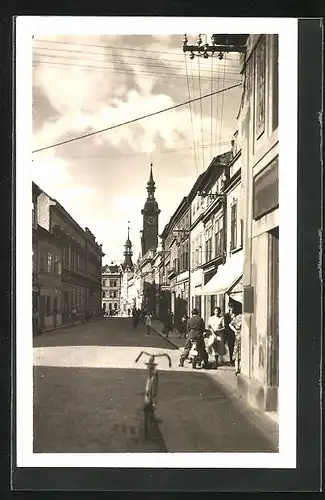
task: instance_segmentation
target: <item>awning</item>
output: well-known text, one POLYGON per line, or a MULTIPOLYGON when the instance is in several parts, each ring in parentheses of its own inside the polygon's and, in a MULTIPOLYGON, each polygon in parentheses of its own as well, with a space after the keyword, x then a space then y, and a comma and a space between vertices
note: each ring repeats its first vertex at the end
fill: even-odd
POLYGON ((224 265, 218 267, 218 269, 216 273, 208 282, 202 289, 202 295, 215 295, 225 293, 239 280, 243 272, 243 251, 239 251, 231 256, 224 265))
POLYGON ((241 292, 230 292, 229 295, 230 298, 238 302, 243 303, 243 293, 241 292))

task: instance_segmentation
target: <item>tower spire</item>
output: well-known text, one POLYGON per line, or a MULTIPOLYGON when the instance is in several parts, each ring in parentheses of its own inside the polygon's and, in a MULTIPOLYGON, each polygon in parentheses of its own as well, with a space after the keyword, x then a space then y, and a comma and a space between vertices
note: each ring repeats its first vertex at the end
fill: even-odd
POLYGON ((124 245, 124 261, 122 267, 125 269, 133 270, 133 266, 132 257, 133 253, 132 248, 132 243, 130 239, 130 221, 128 221, 127 234, 127 239, 124 245))
POLYGON ((149 180, 147 183, 148 199, 149 200, 154 200, 154 193, 156 188, 155 186, 155 182, 153 178, 153 172, 152 170, 153 164, 151 161, 150 165, 150 169, 149 180))

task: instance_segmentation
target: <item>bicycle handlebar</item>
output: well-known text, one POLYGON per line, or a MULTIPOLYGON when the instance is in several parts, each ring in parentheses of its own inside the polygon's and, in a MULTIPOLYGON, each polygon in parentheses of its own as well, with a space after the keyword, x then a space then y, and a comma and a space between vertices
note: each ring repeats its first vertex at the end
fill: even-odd
POLYGON ((169 355, 165 353, 155 354, 150 353, 143 351, 141 351, 141 352, 137 358, 136 358, 135 362, 138 362, 142 355, 143 354, 144 354, 152 358, 152 362, 154 362, 155 358, 158 357, 167 357, 169 362, 169 367, 171 367, 172 366, 171 359, 169 355))

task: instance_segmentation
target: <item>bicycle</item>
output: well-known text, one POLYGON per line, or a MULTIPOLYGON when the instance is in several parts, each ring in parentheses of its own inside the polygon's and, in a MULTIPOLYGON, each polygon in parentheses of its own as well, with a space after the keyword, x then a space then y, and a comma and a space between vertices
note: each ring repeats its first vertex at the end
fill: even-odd
POLYGON ((149 436, 149 424, 157 423, 158 421, 155 415, 155 409, 157 400, 158 388, 158 373, 156 367, 155 358, 160 357, 167 357, 169 362, 169 367, 172 367, 171 359, 169 355, 165 353, 159 354, 153 354, 142 351, 136 359, 135 362, 138 362, 143 354, 149 356, 149 360, 146 364, 147 368, 147 375, 145 387, 144 400, 143 410, 144 412, 144 435, 147 440, 149 436))

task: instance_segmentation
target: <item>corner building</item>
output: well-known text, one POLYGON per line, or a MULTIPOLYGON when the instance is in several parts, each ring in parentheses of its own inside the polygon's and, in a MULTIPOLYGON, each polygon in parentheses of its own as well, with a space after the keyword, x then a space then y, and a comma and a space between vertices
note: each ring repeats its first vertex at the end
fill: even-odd
POLYGON ((242 71, 244 75, 244 89, 239 118, 242 144, 242 166, 244 239, 242 354, 242 372, 238 377, 238 386, 249 402, 265 411, 278 411, 279 359, 279 219, 278 196, 278 35, 249 35, 247 42, 247 51, 242 60, 242 71))

